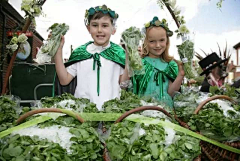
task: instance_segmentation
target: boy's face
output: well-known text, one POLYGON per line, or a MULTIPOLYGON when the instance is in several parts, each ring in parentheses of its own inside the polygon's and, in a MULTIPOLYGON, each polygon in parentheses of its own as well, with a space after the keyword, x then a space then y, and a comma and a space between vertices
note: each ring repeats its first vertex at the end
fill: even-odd
POLYGON ((153 28, 149 30, 147 37, 148 37, 147 44, 147 46, 149 50, 149 57, 158 58, 160 57, 165 50, 167 46, 167 37, 165 29, 164 29, 161 27, 153 27, 153 28))
POLYGON ((116 31, 113 25, 112 25, 110 17, 106 16, 103 17, 99 19, 91 20, 89 26, 88 24, 87 28, 92 37, 94 41, 94 44, 98 46, 102 46, 104 47, 108 45, 111 35, 114 35, 116 31))

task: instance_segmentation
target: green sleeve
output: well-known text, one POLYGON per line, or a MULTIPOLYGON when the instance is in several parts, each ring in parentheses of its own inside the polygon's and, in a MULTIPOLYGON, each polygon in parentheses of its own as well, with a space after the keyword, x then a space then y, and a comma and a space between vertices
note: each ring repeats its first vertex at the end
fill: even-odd
POLYGON ((171 61, 170 61, 168 65, 164 71, 167 77, 173 82, 176 78, 178 74, 178 72, 179 72, 177 63, 173 60, 171 61))

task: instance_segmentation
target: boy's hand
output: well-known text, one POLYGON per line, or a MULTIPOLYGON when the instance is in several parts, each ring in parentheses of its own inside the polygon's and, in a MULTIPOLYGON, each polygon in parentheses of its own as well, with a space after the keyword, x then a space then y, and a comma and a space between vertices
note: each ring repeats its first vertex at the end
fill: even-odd
POLYGON ((65 40, 64 36, 61 36, 61 41, 56 54, 55 55, 55 59, 57 57, 61 57, 62 59, 62 49, 65 42, 65 40))
POLYGON ((65 41, 65 38, 62 34, 61 39, 61 40, 59 48, 61 48, 62 49, 64 45, 65 41))
POLYGON ((48 35, 47 41, 48 40, 51 38, 52 34, 51 31, 48 35))

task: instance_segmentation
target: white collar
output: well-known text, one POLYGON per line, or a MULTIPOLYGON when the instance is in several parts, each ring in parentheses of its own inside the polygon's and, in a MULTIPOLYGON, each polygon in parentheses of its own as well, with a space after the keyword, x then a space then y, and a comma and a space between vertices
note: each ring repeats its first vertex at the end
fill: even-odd
POLYGON ((105 50, 111 46, 110 41, 107 46, 103 47, 104 46, 98 46, 93 43, 89 44, 88 46, 88 50, 94 52, 92 51, 97 52, 101 52, 105 50))

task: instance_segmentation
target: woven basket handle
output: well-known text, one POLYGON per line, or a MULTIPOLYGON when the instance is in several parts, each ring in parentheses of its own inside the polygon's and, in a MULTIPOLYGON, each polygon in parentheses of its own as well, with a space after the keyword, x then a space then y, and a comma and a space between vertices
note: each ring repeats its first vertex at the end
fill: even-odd
POLYGON ((194 112, 194 114, 198 114, 198 113, 201 109, 201 107, 202 109, 204 105, 209 102, 216 99, 223 99, 231 101, 231 102, 236 103, 233 99, 228 96, 224 95, 216 95, 214 96, 213 96, 207 99, 199 104, 194 112))
MULTIPOLYGON (((19 124, 25 120, 26 118, 35 114, 48 112, 61 113, 65 113, 59 109, 55 108, 40 108, 42 109, 38 109, 30 111, 19 117, 17 121, 17 124, 19 124)), ((84 122, 83 118, 82 118, 77 114, 75 114, 77 119, 80 123, 83 123, 84 122)), ((65 114, 67 114, 66 112, 65 114)))
POLYGON ((120 122, 125 118, 130 115, 137 112, 148 110, 155 110, 160 111, 169 117, 172 118, 172 116, 165 110, 161 107, 155 106, 143 106, 141 107, 140 107, 133 109, 129 111, 128 111, 118 118, 115 122, 115 124, 120 122))

